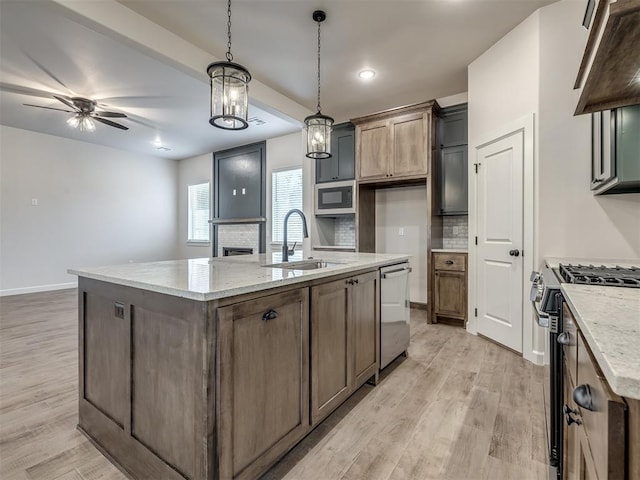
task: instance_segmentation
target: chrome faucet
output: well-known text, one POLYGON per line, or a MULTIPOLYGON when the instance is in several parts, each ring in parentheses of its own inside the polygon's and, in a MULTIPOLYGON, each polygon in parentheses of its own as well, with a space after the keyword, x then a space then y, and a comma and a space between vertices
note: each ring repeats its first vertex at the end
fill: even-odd
POLYGON ((297 209, 292 209, 285 215, 284 220, 284 232, 283 236, 282 257, 282 262, 287 262, 289 258, 289 255, 293 255, 295 247, 295 241, 293 248, 289 251, 287 239, 288 221, 289 217, 294 213, 298 213, 302 220, 303 232, 303 237, 308 239, 308 232, 307 227, 306 218, 304 214, 301 210, 297 209))

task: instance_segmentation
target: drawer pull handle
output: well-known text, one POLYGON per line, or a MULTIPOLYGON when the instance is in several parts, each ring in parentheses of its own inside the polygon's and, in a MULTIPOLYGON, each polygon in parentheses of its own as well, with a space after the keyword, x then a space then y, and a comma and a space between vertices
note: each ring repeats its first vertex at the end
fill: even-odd
POLYGON ((563 345, 571 345, 571 337, 569 332, 562 332, 557 338, 557 343, 563 345))
POLYGON ((589 384, 583 384, 575 388, 573 392, 573 398, 577 405, 587 410, 592 411, 594 410, 593 402, 593 398, 589 384))
POLYGON ((350 285, 354 285, 359 283, 359 280, 357 279, 350 279, 346 281, 346 284, 350 285))
POLYGON ((264 321, 272 320, 278 317, 278 312, 272 309, 263 314, 262 319, 264 321))
POLYGON ((447 260, 445 263, 448 265, 452 265, 455 263, 451 260, 447 260))
POLYGON ((577 415, 579 411, 572 409, 565 404, 563 407, 563 411, 567 425, 569 426, 574 423, 578 425, 582 425, 582 421, 578 418, 574 418, 573 415, 577 415))

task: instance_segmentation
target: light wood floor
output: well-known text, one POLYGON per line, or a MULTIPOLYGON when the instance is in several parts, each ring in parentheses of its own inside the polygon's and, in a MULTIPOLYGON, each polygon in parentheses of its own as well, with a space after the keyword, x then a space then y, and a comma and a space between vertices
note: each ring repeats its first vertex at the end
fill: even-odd
MULTIPOLYGON (((423 311, 412 311, 412 338, 409 358, 395 361, 383 374, 378 387, 364 386, 265 475, 262 480, 341 480, 514 479, 547 479, 543 387, 548 376, 545 368, 533 366, 516 355, 484 339, 470 335, 459 327, 425 324, 423 311)), ((127 478, 103 457, 75 428, 77 417, 77 321, 76 290, 69 290, 0 298, 0 479, 119 480, 127 478)))

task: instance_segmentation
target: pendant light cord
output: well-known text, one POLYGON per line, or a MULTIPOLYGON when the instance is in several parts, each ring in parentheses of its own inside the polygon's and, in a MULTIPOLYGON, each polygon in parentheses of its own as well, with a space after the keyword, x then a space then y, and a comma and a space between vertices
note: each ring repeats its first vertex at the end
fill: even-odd
POLYGON ((317 96, 317 110, 319 114, 321 112, 320 97, 320 85, 321 81, 320 76, 320 62, 321 54, 320 56, 321 42, 321 35, 320 31, 321 27, 321 23, 322 22, 318 21, 318 43, 317 56, 318 54, 317 62, 318 66, 317 79, 318 83, 317 96))
POLYGON ((228 24, 227 22, 228 30, 228 42, 227 44, 228 50, 226 54, 226 58, 228 62, 232 62, 233 60, 233 56, 231 52, 231 0, 228 0, 228 24))

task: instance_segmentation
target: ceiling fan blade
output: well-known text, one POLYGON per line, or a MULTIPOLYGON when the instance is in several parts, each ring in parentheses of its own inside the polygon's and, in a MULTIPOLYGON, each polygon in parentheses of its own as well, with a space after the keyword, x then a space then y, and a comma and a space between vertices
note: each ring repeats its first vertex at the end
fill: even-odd
POLYGON ((33 107, 47 109, 65 112, 70 113, 77 113, 74 111, 65 110, 51 107, 49 107, 31 104, 24 104, 22 105, 33 107))
POLYGON ((126 115, 122 113, 115 112, 101 111, 95 111, 94 110, 93 115, 99 117, 122 118, 127 118, 127 115, 126 115))
POLYGON ((50 99, 52 95, 51 92, 49 92, 37 89, 11 84, 0 82, 0 91, 24 95, 46 98, 50 99))
POLYGON ((79 112, 80 110, 70 101, 64 97, 56 95, 53 95, 54 98, 63 103, 74 110, 79 112))
POLYGON ((93 119, 101 123, 120 129, 124 130, 128 130, 129 128, 125 126, 115 122, 102 118, 96 116, 92 116, 93 119))

